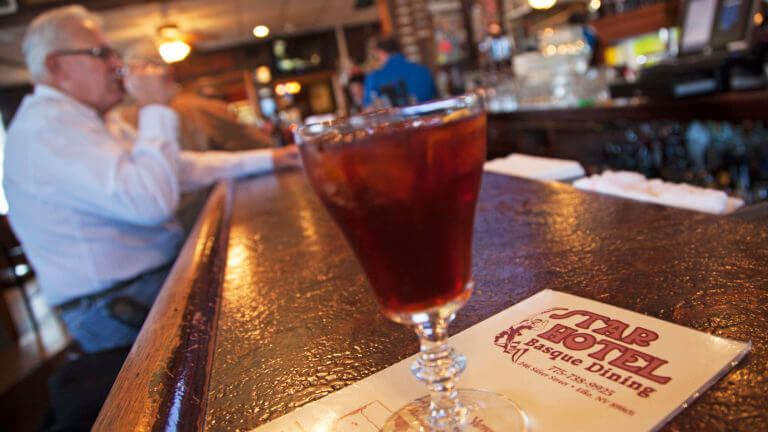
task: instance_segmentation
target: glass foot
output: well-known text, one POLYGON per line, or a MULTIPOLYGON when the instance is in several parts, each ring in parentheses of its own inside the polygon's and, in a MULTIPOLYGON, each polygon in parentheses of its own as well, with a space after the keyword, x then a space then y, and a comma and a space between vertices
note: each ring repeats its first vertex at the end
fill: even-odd
POLYGON ((428 420, 428 412, 430 404, 430 397, 426 396, 413 401, 398 410, 389 417, 380 432, 423 432, 427 431, 460 432, 526 432, 528 428, 528 420, 524 412, 513 402, 499 394, 481 390, 458 390, 458 398, 465 409, 457 423, 442 427, 431 426, 428 420))

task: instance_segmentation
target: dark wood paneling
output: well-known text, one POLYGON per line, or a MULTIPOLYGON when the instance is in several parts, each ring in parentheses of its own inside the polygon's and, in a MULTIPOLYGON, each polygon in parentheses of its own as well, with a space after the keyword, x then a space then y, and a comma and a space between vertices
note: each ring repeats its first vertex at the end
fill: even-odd
POLYGON ((658 3, 636 9, 626 13, 605 17, 591 23, 602 42, 610 44, 623 39, 655 31, 661 28, 675 26, 678 24, 678 2, 675 0, 670 0, 667 2, 658 3))
POLYGON ((0 28, 15 26, 26 25, 38 15, 53 8, 73 4, 79 4, 84 6, 91 11, 101 11, 134 5, 141 4, 156 4, 176 2, 182 0, 83 0, 75 1, 67 0, 37 1, 28 1, 20 0, 18 11, 12 14, 0 16, 0 28))

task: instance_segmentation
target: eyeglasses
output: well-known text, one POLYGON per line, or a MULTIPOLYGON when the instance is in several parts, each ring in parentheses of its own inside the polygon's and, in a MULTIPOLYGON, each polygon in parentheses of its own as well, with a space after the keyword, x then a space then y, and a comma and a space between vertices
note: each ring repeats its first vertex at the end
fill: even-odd
POLYGON ((98 47, 81 49, 66 49, 55 51, 54 50, 53 54, 61 56, 76 55, 89 55, 98 58, 102 60, 107 61, 114 57, 119 59, 119 56, 116 51, 112 48, 107 46, 102 46, 98 47))

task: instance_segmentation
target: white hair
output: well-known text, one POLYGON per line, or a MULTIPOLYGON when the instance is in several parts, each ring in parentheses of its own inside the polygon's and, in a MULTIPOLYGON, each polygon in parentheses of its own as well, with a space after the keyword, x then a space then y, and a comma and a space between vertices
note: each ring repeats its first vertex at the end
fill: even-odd
POLYGON ((25 56, 25 61, 30 73, 33 82, 38 82, 47 79, 47 72, 45 60, 50 53, 59 49, 70 48, 72 29, 86 21, 91 21, 99 25, 101 20, 81 5, 70 5, 49 10, 36 17, 28 26, 22 41, 22 50, 25 56))

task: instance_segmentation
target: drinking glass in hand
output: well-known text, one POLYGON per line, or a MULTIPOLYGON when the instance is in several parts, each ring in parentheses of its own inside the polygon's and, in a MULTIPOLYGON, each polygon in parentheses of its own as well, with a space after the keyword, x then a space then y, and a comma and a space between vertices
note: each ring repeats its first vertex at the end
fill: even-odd
POLYGON ((526 429, 526 418, 516 405, 497 394, 479 390, 456 390, 456 380, 465 368, 465 358, 447 343, 447 325, 472 294, 471 256, 474 215, 486 151, 486 123, 481 94, 475 93, 457 97, 306 126, 295 132, 305 169, 314 189, 346 236, 366 274, 384 314, 394 321, 413 327, 420 338, 421 350, 412 368, 414 376, 427 384, 430 395, 413 401, 392 415, 382 430, 394 432, 436 430, 456 431, 471 430, 470 422, 481 422, 491 430, 508 432, 526 429))

